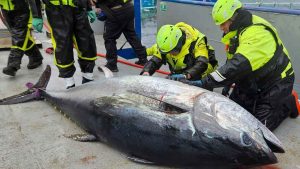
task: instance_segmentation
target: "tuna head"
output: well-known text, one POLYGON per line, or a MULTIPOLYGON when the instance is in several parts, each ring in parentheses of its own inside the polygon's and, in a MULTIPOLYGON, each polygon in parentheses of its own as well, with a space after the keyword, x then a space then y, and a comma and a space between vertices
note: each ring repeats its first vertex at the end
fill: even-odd
POLYGON ((225 159, 234 165, 241 165, 252 166, 277 163, 277 159, 273 152, 273 151, 280 152, 284 152, 280 142, 264 125, 242 107, 225 97, 219 94, 210 92, 206 92, 198 96, 195 100, 193 114, 194 124, 198 132, 199 138, 211 146, 206 150, 212 154, 219 154, 221 158, 225 159))

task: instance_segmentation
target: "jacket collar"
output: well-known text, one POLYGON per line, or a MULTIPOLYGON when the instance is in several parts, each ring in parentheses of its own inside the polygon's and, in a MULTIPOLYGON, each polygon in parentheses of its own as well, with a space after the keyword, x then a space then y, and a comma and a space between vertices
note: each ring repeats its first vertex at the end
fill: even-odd
POLYGON ((229 28, 230 31, 241 30, 253 24, 252 19, 252 15, 249 11, 242 9, 238 9, 237 11, 237 15, 233 22, 232 23, 229 28))

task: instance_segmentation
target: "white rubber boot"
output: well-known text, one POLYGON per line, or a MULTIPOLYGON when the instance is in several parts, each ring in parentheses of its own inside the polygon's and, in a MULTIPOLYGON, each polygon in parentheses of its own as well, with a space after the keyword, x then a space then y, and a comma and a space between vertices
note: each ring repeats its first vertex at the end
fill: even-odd
POLYGON ((66 89, 71 89, 69 88, 75 87, 75 82, 74 77, 69 77, 71 78, 64 78, 66 86, 66 89))

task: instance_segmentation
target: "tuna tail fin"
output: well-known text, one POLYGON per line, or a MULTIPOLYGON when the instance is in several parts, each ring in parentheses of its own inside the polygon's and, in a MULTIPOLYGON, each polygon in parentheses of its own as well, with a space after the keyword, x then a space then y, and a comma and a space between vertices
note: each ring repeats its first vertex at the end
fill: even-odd
POLYGON ((51 74, 51 68, 48 64, 46 68, 40 77, 37 83, 34 85, 30 83, 28 83, 25 85, 29 88, 26 91, 19 94, 2 99, 0 99, 0 105, 8 105, 13 104, 22 103, 34 100, 38 100, 41 99, 41 90, 45 90, 48 84, 51 74))

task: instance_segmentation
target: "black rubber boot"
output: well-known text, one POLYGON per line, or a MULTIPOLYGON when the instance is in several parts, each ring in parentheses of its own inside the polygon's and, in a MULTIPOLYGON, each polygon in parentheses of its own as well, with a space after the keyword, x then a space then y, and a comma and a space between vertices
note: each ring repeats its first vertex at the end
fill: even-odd
POLYGON ((22 57, 24 52, 21 50, 17 48, 11 48, 10 55, 9 53, 7 67, 3 68, 3 73, 7 75, 14 76, 16 75, 17 70, 21 69, 20 68, 22 57))
MULTIPOLYGON (((112 71, 113 72, 119 72, 118 67, 116 66, 114 67, 107 65, 104 66, 106 67, 112 71)), ((104 71, 100 68, 102 67, 98 67, 98 69, 101 73, 102 72, 104 71)))
POLYGON ((28 69, 34 69, 40 66, 42 63, 43 58, 38 48, 36 47, 38 46, 34 46, 29 50, 24 53, 29 57, 29 62, 27 66, 28 69))
POLYGON ((6 67, 3 69, 3 73, 10 76, 15 76, 16 75, 17 69, 13 67, 7 66, 9 67, 6 67))
POLYGON ((40 61, 29 61, 29 62, 27 66, 28 69, 34 69, 40 66, 40 64, 41 66, 43 62, 41 61, 43 60, 38 60, 40 61))
POLYGON ((142 66, 143 66, 149 61, 146 59, 142 59, 144 60, 139 59, 139 60, 134 63, 142 66))

